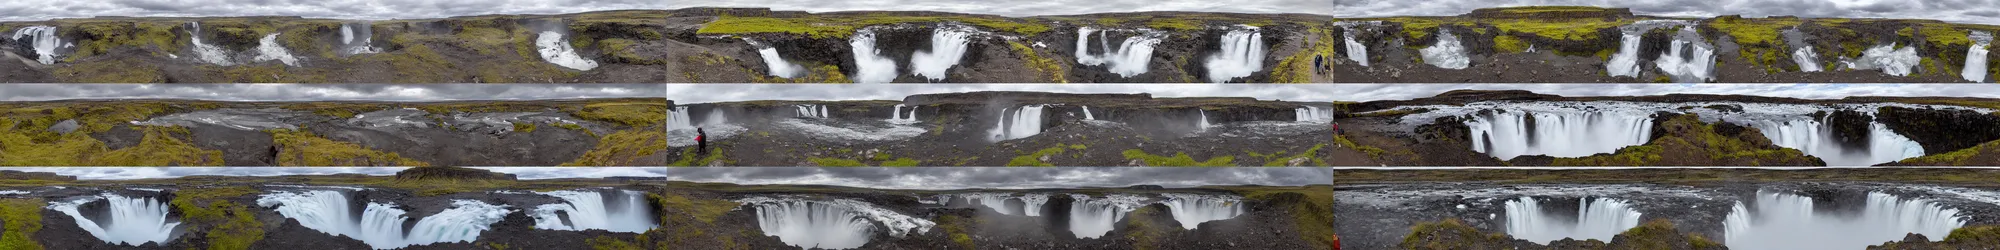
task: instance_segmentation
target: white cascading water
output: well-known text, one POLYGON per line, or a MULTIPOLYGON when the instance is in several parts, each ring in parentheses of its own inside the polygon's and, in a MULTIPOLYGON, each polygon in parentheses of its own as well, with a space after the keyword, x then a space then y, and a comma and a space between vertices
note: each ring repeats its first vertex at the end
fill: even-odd
POLYGON ((229 52, 216 45, 204 43, 200 34, 201 29, 198 22, 189 22, 192 28, 189 32, 193 49, 197 59, 201 61, 221 66, 229 66, 234 64, 230 59, 229 52))
POLYGON ((931 45, 928 51, 915 51, 911 57, 911 70, 913 74, 924 77, 933 81, 941 81, 948 77, 948 72, 950 68, 958 64, 968 50, 968 44, 977 31, 969 26, 950 24, 942 24, 935 28, 931 37, 931 45))
POLYGON ((273 33, 261 38, 256 49, 258 53, 253 59, 253 61, 259 62, 276 60, 288 66, 297 66, 297 58, 290 54, 289 51, 276 41, 277 37, 283 33, 273 33))
POLYGON ((1313 106, 1305 106, 1300 108, 1295 109, 1295 121, 1302 122, 1306 122, 1327 121, 1332 120, 1331 110, 1313 106))
POLYGON ((893 81, 898 76, 896 61, 882 54, 876 46, 876 34, 872 29, 864 28, 855 32, 850 39, 850 44, 855 61, 856 67, 854 79, 857 83, 885 83, 893 81))
POLYGON ((1145 205, 1145 198, 1137 196, 1114 194, 1101 198, 1093 198, 1087 195, 1077 194, 1070 194, 1074 201, 1071 205, 1069 226, 1072 233, 1080 239, 1088 239, 1101 237, 1116 228, 1117 222, 1123 219, 1127 213, 1145 205))
POLYGON ((1024 138, 1036 135, 1040 133, 1042 129, 1043 119, 1042 112, 1047 105, 1028 105, 1016 108, 1010 116, 1006 110, 1002 110, 1001 115, 996 123, 996 127, 989 131, 990 137, 996 141, 1000 141, 1024 138))
POLYGON ((1010 215, 1019 214, 1027 216, 1036 217, 1041 216, 1042 206, 1048 202, 1048 194, 1028 194, 1019 196, 1003 193, 975 193, 962 195, 968 203, 982 205, 995 210, 998 213, 1010 215), (1022 201, 1024 205, 1018 212, 1011 207, 1006 205, 1006 201, 1011 199, 1022 201))
POLYGON ((1222 83, 1237 78, 1250 76, 1254 73, 1263 69, 1263 64, 1267 51, 1258 27, 1246 25, 1238 25, 1238 27, 1227 32, 1220 40, 1220 51, 1213 55, 1204 63, 1209 80, 1216 83, 1222 83))
POLYGON ((1084 114, 1085 116, 1085 120, 1095 120, 1093 114, 1089 111, 1088 106, 1081 106, 1084 114))
POLYGON ((1795 62, 1799 67, 1802 72, 1818 72, 1822 70, 1822 66, 1817 61, 1818 56, 1811 46, 1803 46, 1798 48, 1793 52, 1792 56, 1795 62))
POLYGON ((776 48, 748 38, 744 38, 745 41, 757 48, 761 58, 765 63, 769 75, 784 78, 796 78, 804 75, 808 71, 802 66, 788 61, 782 58, 776 48))
POLYGON ((1921 156, 1925 154, 1921 145, 1906 137, 1892 131, 1884 124, 1877 122, 1871 122, 1866 148, 1851 148, 1841 145, 1831 125, 1824 121, 1802 118, 1797 120, 1779 121, 1764 120, 1751 122, 1750 126, 1758 128, 1764 136, 1778 146, 1800 150, 1806 154, 1820 158, 1830 166, 1867 166, 1921 156))
POLYGON ((583 57, 573 48, 563 33, 551 30, 540 32, 535 40, 535 44, 540 55, 546 61, 563 67, 585 71, 593 69, 598 66, 597 62, 583 57))
POLYGON ((1464 69, 1468 67, 1470 62, 1467 50, 1462 44, 1459 38, 1452 34, 1449 29, 1440 28, 1437 33, 1437 42, 1435 45, 1421 49, 1419 51, 1425 63, 1441 68, 1452 69, 1464 69))
POLYGON ((1575 220, 1566 220, 1571 215, 1561 211, 1548 211, 1539 206, 1539 202, 1532 197, 1522 197, 1516 200, 1508 201, 1504 204, 1507 233, 1515 238, 1540 243, 1546 243, 1567 238, 1582 240, 1593 239, 1609 241, 1616 235, 1639 225, 1642 214, 1633 208, 1627 201, 1609 198, 1579 198, 1579 209, 1574 213, 1575 220))
POLYGON ((909 124, 918 123, 919 121, 917 117, 917 108, 911 107, 906 117, 902 109, 907 106, 903 104, 897 104, 892 111, 892 116, 888 121, 892 123, 903 124, 909 124))
POLYGON ((879 222, 888 227, 886 232, 893 237, 902 237, 914 230, 916 234, 926 233, 936 223, 880 208, 865 202, 843 199, 827 201, 787 198, 751 197, 736 202, 755 207, 759 227, 765 235, 774 236, 789 245, 810 249, 853 249, 865 245, 878 230, 872 222, 879 222))
POLYGON ((1966 62, 1961 71, 1962 78, 1975 83, 1984 82, 1988 74, 1987 70, 1989 47, 1994 37, 1991 33, 1984 31, 1971 31, 1968 36, 1972 43, 1969 48, 1966 58, 1966 62))
POLYGON ((1107 65, 1110 72, 1125 77, 1130 77, 1146 73, 1155 46, 1162 41, 1163 35, 1157 32, 1146 30, 1141 34, 1126 38, 1119 46, 1114 48, 1109 45, 1107 33, 1090 27, 1079 27, 1075 56, 1080 64, 1094 66, 1107 65), (1103 55, 1093 55, 1088 52, 1092 33, 1098 34, 1098 46, 1103 55))
POLYGON ((1544 155, 1556 157, 1581 157, 1601 153, 1610 153, 1627 146, 1641 145, 1649 141, 1653 124, 1651 114, 1642 111, 1624 112, 1609 110, 1566 112, 1529 112, 1509 110, 1494 110, 1490 113, 1477 115, 1465 121, 1472 135, 1472 146, 1474 151, 1485 153, 1506 161, 1520 155, 1544 155), (1534 117, 1533 124, 1528 124, 1527 117, 1534 117))
POLYGON ((98 239, 111 244, 137 246, 152 242, 165 245, 171 237, 174 229, 181 223, 170 217, 170 206, 164 202, 150 198, 126 197, 114 194, 105 194, 66 202, 52 202, 46 208, 68 215, 75 220, 75 224, 98 239), (103 200, 109 204, 106 206, 108 218, 93 219, 85 217, 79 209, 80 205, 103 200))
POLYGON ((1812 198, 1791 193, 1760 190, 1751 208, 1739 200, 1724 221, 1724 242, 1730 249, 1855 249, 1903 239, 1908 233, 1917 233, 1932 239, 1941 239, 1955 229, 1965 225, 1966 218, 1959 215, 1959 211, 1925 199, 1903 199, 1893 195, 1876 192, 1869 193, 1861 212, 1851 215, 1819 214, 1812 198))
POLYGON ((1675 81, 1685 83, 1697 83, 1712 80, 1715 58, 1714 47, 1706 42, 1699 34, 1694 25, 1685 25, 1675 36, 1671 41, 1667 51, 1654 61, 1657 68, 1663 72, 1673 77, 1675 81))
POLYGON ((642 233, 656 227, 655 219, 652 215, 650 206, 643 194, 636 191, 616 190, 603 192, 563 190, 559 191, 535 193, 563 199, 563 203, 544 204, 537 207, 532 215, 536 219, 536 229, 576 231, 595 229, 626 233, 642 233))
POLYGON ((444 242, 470 242, 476 240, 479 234, 511 212, 505 205, 494 205, 472 200, 454 200, 453 207, 419 220, 406 235, 403 226, 409 218, 403 215, 407 212, 389 204, 369 202, 361 213, 354 213, 345 194, 338 191, 317 190, 300 192, 280 191, 261 196, 257 201, 259 207, 274 208, 280 215, 297 221, 302 226, 325 233, 360 240, 375 249, 390 249, 444 242))
POLYGON ((1198 110, 1199 118, 1197 125, 1197 128, 1201 130, 1205 130, 1209 129, 1212 125, 1208 120, 1205 114, 1205 110, 1198 110))
MULTIPOLYGON (((1639 58, 1640 46, 1643 41, 1643 35, 1652 29, 1682 25, 1692 26, 1685 21, 1677 20, 1642 20, 1621 27, 1621 41, 1619 50, 1609 60, 1606 64, 1607 74, 1613 76, 1637 77, 1640 72, 1639 58)), ((1678 48, 1678 46, 1669 48, 1678 48)))
POLYGON ((1241 197, 1213 195, 1183 194, 1168 193, 1161 195, 1167 198, 1162 203, 1168 207, 1173 217, 1178 222, 1186 229, 1191 230, 1196 229, 1198 225, 1205 222, 1229 219, 1244 214, 1241 197))
POLYGON ((795 116, 803 118, 822 118, 820 119, 830 118, 830 113, 825 105, 807 104, 795 105, 795 116))
POLYGON ((667 130, 690 130, 694 128, 688 109, 689 107, 681 106, 683 107, 677 107, 669 113, 667 126, 667 130))
POLYGON ((1914 72, 1914 68, 1920 63, 1922 58, 1918 55, 1915 46, 1903 47, 1899 49, 1896 43, 1874 46, 1863 51, 1863 55, 1859 58, 1850 59, 1844 62, 1849 69, 1867 70, 1872 69, 1881 69, 1885 74, 1897 76, 1907 76, 1914 72))
POLYGON ((57 34, 58 28, 51 26, 30 26, 18 29, 12 36, 13 40, 19 41, 25 38, 32 40, 26 43, 32 48, 36 56, 36 61, 46 65, 55 63, 57 58, 58 48, 62 46, 61 39, 57 34))
POLYGON ((340 31, 342 44, 344 48, 342 51, 347 55, 374 53, 379 52, 376 48, 372 46, 372 24, 367 22, 351 22, 349 23, 343 23, 340 31))
POLYGON ((1369 66, 1369 62, 1367 54, 1367 47, 1356 40, 1352 32, 1344 33, 1343 37, 1346 53, 1348 59, 1357 62, 1363 67, 1369 66))

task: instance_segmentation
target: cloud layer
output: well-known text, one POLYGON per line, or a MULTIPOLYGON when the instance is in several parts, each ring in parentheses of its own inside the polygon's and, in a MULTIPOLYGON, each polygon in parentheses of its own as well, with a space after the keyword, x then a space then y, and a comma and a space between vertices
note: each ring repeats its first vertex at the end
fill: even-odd
POLYGON ((1158 185, 1166 187, 1184 187, 1225 185, 1297 186, 1332 183, 1333 171, 1327 168, 1289 167, 1179 168, 1145 167, 1065 167, 1043 168, 975 167, 861 168, 741 167, 731 168, 670 168, 667 177, 673 180, 746 184, 790 184, 829 185, 886 189, 934 190, 983 188, 990 189, 1074 188, 1081 187, 1125 187, 1135 185, 1158 185))
POLYGON ((664 94, 666 86, 662 84, 577 84, 555 85, 533 84, 0 84, 0 101, 32 101, 78 99, 124 99, 135 98, 158 99, 192 99, 234 101, 316 101, 339 100, 393 101, 501 100, 523 100, 636 97, 659 97, 664 94))
POLYGON ((670 85, 666 91, 669 99, 681 103, 699 103, 762 100, 901 100, 906 96, 917 94, 983 91, 1028 91, 1070 93, 1150 93, 1157 97, 1253 97, 1264 100, 1311 101, 1315 102, 1348 101, 1401 100, 1433 96, 1446 91, 1464 89, 1493 90, 1528 90, 1540 93, 1570 96, 1620 96, 1659 95, 1673 93, 1696 94, 1729 94, 1821 99, 1836 99, 1851 96, 1944 96, 2000 98, 2000 85, 1984 84, 1645 84, 1317 84, 1309 85, 1175 84, 955 84, 833 85, 705 84, 701 85, 670 85))
POLYGON ((934 11, 1022 16, 1145 11, 1205 11, 1259 13, 1305 13, 1324 14, 1333 12, 1333 5, 1325 0, 1243 0, 1229 1, 1207 0, 1110 0, 1088 1, 1010 0, 711 0, 685 1, 611 0, 356 0, 292 1, 247 0, 70 0, 66 1, 0 1, 0 20, 18 21, 103 16, 300 16, 316 18, 363 19, 370 20, 430 18, 493 14, 556 14, 628 9, 676 9, 692 7, 752 7, 819 12, 873 10, 918 11, 934 11))
POLYGON ((1644 15, 1708 17, 1722 15, 1742 15, 1748 17, 1777 16, 1872 18, 1900 18, 1931 19, 1969 23, 2000 24, 2000 0, 1660 0, 1638 1, 1598 0, 1440 0, 1418 1, 1376 0, 1332 0, 1335 11, 1330 14, 1342 17, 1425 16, 1449 16, 1467 13, 1474 9, 1492 7, 1561 5, 1630 8, 1634 13, 1644 15))

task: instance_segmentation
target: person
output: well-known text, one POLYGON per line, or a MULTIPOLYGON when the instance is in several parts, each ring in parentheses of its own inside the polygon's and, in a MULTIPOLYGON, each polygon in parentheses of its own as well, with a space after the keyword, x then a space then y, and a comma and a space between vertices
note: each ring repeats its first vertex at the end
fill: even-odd
POLYGON ((706 140, 705 131, 701 128, 697 128, 697 136, 695 139, 697 142, 697 153, 702 155, 706 155, 706 140))
POLYGON ((1339 125, 1337 121, 1333 121, 1335 122, 1331 122, 1331 127, 1335 134, 1340 135, 1344 135, 1344 134, 1339 125))
POLYGON ((1322 75, 1325 74, 1325 68, 1321 65, 1323 65, 1323 55, 1315 55, 1314 64, 1315 72, 1322 75))

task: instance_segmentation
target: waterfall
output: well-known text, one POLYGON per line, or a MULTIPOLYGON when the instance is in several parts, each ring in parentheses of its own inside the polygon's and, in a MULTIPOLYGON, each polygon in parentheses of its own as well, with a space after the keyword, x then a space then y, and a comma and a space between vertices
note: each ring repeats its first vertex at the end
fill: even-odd
POLYGON ((1907 233, 1917 233, 1933 239, 1941 239, 1954 229, 1962 227, 1966 222, 1957 209, 1946 208, 1935 202, 1923 199, 1902 199, 1893 195, 1870 191, 1861 212, 1852 215, 1818 214, 1813 198, 1789 193, 1759 190, 1753 203, 1748 206, 1739 200, 1724 221, 1724 244, 1733 249, 1852 249, 1903 239, 1907 233))
POLYGON ((1921 58, 1913 46, 1897 48, 1897 44, 1892 43, 1884 45, 1875 46, 1863 51, 1863 55, 1859 58, 1852 58, 1844 62, 1848 68, 1861 70, 1876 69, 1881 69, 1885 74, 1897 76, 1906 76, 1913 73, 1913 68, 1920 63, 1921 58))
POLYGON ((977 31, 968 26, 952 24, 941 24, 932 32, 930 51, 915 51, 911 58, 911 66, 913 74, 923 76, 932 81, 941 81, 948 77, 948 69, 959 63, 968 49, 969 40, 977 31))
POLYGON ((1199 118, 1197 126, 1200 130, 1206 130, 1211 127, 1211 125, 1207 118, 1205 114, 1205 110, 1198 109, 1199 118))
POLYGON ((1108 65, 1109 71, 1122 77, 1130 77, 1146 73, 1155 46, 1162 41, 1165 35, 1158 32, 1147 30, 1137 35, 1127 38, 1115 49, 1109 46, 1107 33, 1090 27, 1079 27, 1075 56, 1080 64, 1092 66, 1108 65), (1094 33, 1098 34, 1099 48, 1103 55, 1093 55, 1088 52, 1090 37, 1094 33))
POLYGON ((539 33, 535 41, 538 52, 545 61, 568 68, 587 71, 593 69, 598 66, 597 62, 585 58, 578 54, 565 37, 563 33, 551 30, 552 31, 543 31, 539 33))
POLYGON ((1032 217, 1037 217, 1042 216, 1042 211, 1043 207, 1048 201, 1048 194, 1027 194, 1018 198, 1024 203, 1024 215, 1032 217))
POLYGON ((560 198, 565 202, 539 205, 534 211, 535 229, 577 231, 594 229, 628 233, 642 233, 656 227, 656 223, 645 195, 641 192, 624 190, 584 191, 566 191, 540 192, 535 193, 560 198))
POLYGON ((189 32, 193 49, 197 59, 204 62, 222 66, 229 66, 234 64, 229 57, 229 52, 215 45, 204 43, 200 34, 201 29, 198 22, 189 22, 192 28, 189 32))
POLYGON ((99 195, 66 202, 52 202, 45 208, 57 211, 69 216, 75 220, 75 224, 98 239, 111 244, 134 246, 142 245, 148 242, 167 244, 174 230, 180 223, 169 217, 170 212, 168 204, 150 197, 127 197, 114 194, 99 195), (78 208, 82 205, 99 201, 107 202, 106 211, 91 211, 92 215, 102 214, 109 217, 91 218, 78 208))
POLYGON ((784 78, 796 78, 802 76, 808 71, 802 66, 783 59, 775 47, 747 38, 743 39, 757 49, 762 59, 766 64, 769 75, 784 78))
MULTIPOLYGON (((1693 26, 1687 22, 1678 20, 1643 20, 1619 27, 1622 33, 1620 47, 1617 53, 1612 56, 1606 64, 1608 75, 1617 76, 1637 77, 1641 71, 1638 63, 1640 46, 1643 41, 1643 35, 1653 29, 1680 25, 1693 26)), ((1677 36, 1676 41, 1670 49, 1669 55, 1679 55, 1678 51, 1685 42, 1677 36)), ((1708 55, 1709 61, 1712 66, 1712 55, 1708 55)), ((1664 69, 1667 64, 1661 64, 1664 69)), ((1674 66, 1680 66, 1677 62, 1674 66)))
POLYGON ((893 81, 898 75, 896 62, 892 59, 880 54, 880 50, 875 47, 876 33, 871 29, 864 28, 855 32, 850 39, 850 44, 852 48, 856 66, 854 78, 857 83, 885 83, 893 81))
POLYGON ((1331 110, 1313 106, 1305 106, 1295 109, 1295 121, 1302 122, 1308 122, 1327 121, 1332 120, 1331 110))
POLYGON ((1471 141, 1473 150, 1506 160, 1522 155, 1544 155, 1556 157, 1581 157, 1601 153, 1615 152, 1618 148, 1644 144, 1650 140, 1653 122, 1650 113, 1641 111, 1615 112, 1607 110, 1559 112, 1531 112, 1508 110, 1493 110, 1493 112, 1476 115, 1465 121, 1473 137, 1471 141), (1527 120, 1533 118, 1532 124, 1527 120))
POLYGON ((897 104, 892 111, 892 118, 888 119, 891 123, 906 124, 918 123, 917 110, 915 107, 910 108, 907 116, 904 116, 904 112, 901 110, 906 106, 903 104, 897 104))
POLYGON ((1458 37, 1452 34, 1449 29, 1440 28, 1437 33, 1437 44, 1426 48, 1420 49, 1421 56, 1425 63, 1433 65, 1440 68, 1453 69, 1464 69, 1468 67, 1470 62, 1467 50, 1461 43, 1458 37))
POLYGON ((681 107, 677 107, 669 113, 667 127, 668 130, 690 130, 695 129, 689 115, 688 107, 682 106, 681 107))
POLYGON ((755 207, 759 226, 765 235, 777 237, 788 245, 811 249, 853 249, 865 245, 878 230, 871 221, 879 222, 886 226, 890 236, 902 237, 914 229, 918 235, 925 233, 936 223, 880 208, 866 202, 842 199, 826 201, 785 198, 751 197, 736 202, 755 207))
POLYGON ((58 48, 62 46, 61 39, 58 35, 56 27, 50 26, 29 26, 18 29, 13 35, 12 40, 20 41, 25 38, 31 40, 24 43, 29 45, 37 56, 36 60, 42 64, 54 64, 57 58, 58 48))
POLYGON ((1793 28, 1781 30, 1781 34, 1788 45, 1795 47, 1791 57, 1799 67, 1801 72, 1819 72, 1824 69, 1818 60, 1819 56, 1814 50, 1812 45, 1805 42, 1806 38, 1806 34, 1794 27, 1793 28))
POLYGON ((1782 147, 1798 149, 1805 153, 1822 159, 1830 166, 1865 166, 1901 160, 1906 158, 1919 157, 1925 154, 1920 144, 1891 130, 1884 124, 1871 121, 1867 145, 1863 148, 1851 148, 1841 144, 1831 124, 1825 121, 1806 118, 1783 121, 1763 120, 1750 122, 1750 126, 1758 128, 1772 143, 1782 147))
POLYGON ((1162 195, 1166 197, 1166 201, 1160 202, 1170 208, 1171 215, 1186 229, 1191 230, 1196 229, 1198 225, 1205 222, 1229 219, 1244 214, 1240 197, 1168 193, 1162 195))
POLYGON ((258 53, 252 60, 258 62, 276 60, 288 66, 297 66, 297 59, 293 56, 280 44, 276 40, 281 33, 274 33, 265 36, 259 40, 259 43, 256 49, 258 53))
POLYGON ((380 52, 372 45, 372 27, 371 23, 365 22, 351 22, 349 23, 343 23, 340 30, 343 52, 347 55, 374 53, 380 52))
POLYGON ((1972 42, 1967 54, 1965 64, 1961 71, 1962 77, 1968 81, 1975 82, 1985 82, 1988 73, 1987 68, 1988 47, 1993 39, 1993 35, 1985 31, 1971 31, 1968 36, 1972 42))
POLYGON ((1348 32, 1344 33, 1343 37, 1347 58, 1358 63, 1363 67, 1368 67, 1369 63, 1366 46, 1356 40, 1352 30, 1348 32))
POLYGON ((1713 71, 1715 59, 1713 46, 1705 42, 1693 25, 1685 25, 1671 41, 1667 51, 1654 62, 1661 71, 1672 76, 1677 82, 1690 83, 1706 82, 1713 79, 1713 71))
POLYGON ((1087 106, 1082 106, 1083 113, 1085 114, 1085 120, 1095 120, 1093 115, 1092 114, 1089 110, 1087 106))
POLYGON ((969 204, 979 204, 995 210, 998 213, 1010 215, 1019 214, 1027 216, 1036 217, 1041 216, 1042 207, 1048 200, 1048 194, 1028 194, 1016 197, 1010 194, 1000 193, 976 193, 962 195, 969 204), (1024 203, 1023 208, 1017 212, 1005 202, 1010 199, 1014 200, 1018 200, 1024 203))
POLYGON ((390 249, 444 242, 470 242, 476 240, 477 236, 511 212, 503 205, 493 205, 471 200, 454 200, 453 207, 417 221, 408 234, 404 234, 404 225, 410 218, 403 216, 406 212, 390 204, 368 202, 360 213, 352 212, 351 200, 339 191, 316 190, 301 192, 282 191, 263 195, 256 201, 260 207, 273 207, 282 216, 295 220, 301 225, 325 233, 360 240, 375 249, 390 249))
POLYGON ((1609 241, 1616 235, 1639 225, 1642 214, 1631 207, 1627 201, 1608 198, 1579 198, 1579 207, 1576 212, 1574 221, 1563 219, 1568 217, 1559 211, 1547 211, 1540 207, 1537 200, 1532 197, 1522 197, 1516 200, 1504 203, 1507 233, 1515 238, 1540 243, 1546 243, 1567 238, 1582 240, 1593 239, 1609 241))
POLYGON ((1221 48, 1216 54, 1211 56, 1205 64, 1210 82, 1220 83, 1241 77, 1247 77, 1263 69, 1263 62, 1267 52, 1259 28, 1254 26, 1240 25, 1237 29, 1230 30, 1220 40, 1221 48))
POLYGON ((1075 201, 1071 204, 1069 222, 1070 230, 1076 237, 1083 239, 1098 238, 1115 229, 1117 222, 1123 219, 1126 214, 1144 205, 1145 198, 1137 196, 1113 194, 1100 199, 1094 199, 1088 195, 1076 194, 1070 194, 1075 201))
POLYGON ((1040 133, 1042 128, 1043 120, 1042 112, 1047 105, 1028 105, 1020 107, 1014 111, 1013 115, 1008 115, 1006 110, 1003 109, 994 129, 989 130, 989 135, 996 141, 1000 141, 1024 138, 1036 135, 1040 133))
POLYGON ((825 105, 807 104, 799 104, 795 106, 795 113, 797 117, 806 118, 822 118, 820 119, 830 118, 830 113, 825 105))

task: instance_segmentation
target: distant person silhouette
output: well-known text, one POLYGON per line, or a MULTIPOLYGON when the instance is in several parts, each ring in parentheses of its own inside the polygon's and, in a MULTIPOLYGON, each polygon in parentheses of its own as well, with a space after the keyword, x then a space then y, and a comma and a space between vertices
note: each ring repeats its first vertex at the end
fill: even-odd
POLYGON ((1323 56, 1319 55, 1315 55, 1314 62, 1314 68, 1316 73, 1321 74, 1325 74, 1325 68, 1321 65, 1323 65, 1323 56))
POLYGON ((695 139, 698 145, 697 149, 697 153, 701 155, 705 155, 707 151, 706 148, 706 139, 705 132, 702 128, 697 128, 697 136, 695 139))

